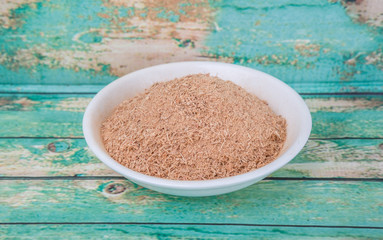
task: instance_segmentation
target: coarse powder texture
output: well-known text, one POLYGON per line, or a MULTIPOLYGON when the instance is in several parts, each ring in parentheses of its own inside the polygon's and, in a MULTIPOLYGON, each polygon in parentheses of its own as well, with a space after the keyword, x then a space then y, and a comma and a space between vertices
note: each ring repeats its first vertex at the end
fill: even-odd
POLYGON ((166 82, 156 83, 144 92, 130 99, 124 101, 115 108, 111 116, 104 121, 101 128, 101 132, 105 147, 112 158, 128 168, 147 175, 174 180, 201 180, 214 179, 232 176, 248 172, 261 167, 273 161, 278 155, 284 144, 286 137, 286 122, 284 118, 273 113, 266 103, 237 85, 229 81, 205 74, 194 74, 166 82))

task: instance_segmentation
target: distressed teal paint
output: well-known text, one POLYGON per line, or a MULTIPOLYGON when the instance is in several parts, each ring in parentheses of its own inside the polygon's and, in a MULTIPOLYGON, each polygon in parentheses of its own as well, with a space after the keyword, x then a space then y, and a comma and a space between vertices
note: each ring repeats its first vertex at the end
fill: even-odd
MULTIPOLYGON (((90 28, 112 30, 116 27, 127 33, 135 28, 123 22, 115 22, 99 17, 98 13, 108 14, 114 21, 120 17, 132 17, 139 12, 121 7, 105 7, 108 2, 87 0, 84 4, 53 0, 35 4, 25 4, 10 13, 17 23, 10 29, 0 28, 0 51, 13 59, 0 67, 0 81, 9 84, 0 86, 2 92, 28 92, 33 94, 1 94, 0 99, 0 136, 0 177, 49 176, 46 180, 31 179, 27 180, 13 179, 0 181, 0 222, 30 222, 35 224, 0 225, 0 238, 69 238, 90 239, 99 237, 116 238, 122 237, 167 239, 172 238, 220 238, 238 239, 273 238, 290 239, 325 238, 376 239, 382 236, 382 182, 367 180, 365 178, 381 178, 383 121, 381 96, 303 96, 312 109, 313 123, 312 137, 337 139, 311 139, 297 157, 285 167, 274 173, 271 177, 296 178, 302 179, 264 181, 235 193, 205 198, 188 198, 163 195, 124 180, 110 179, 104 176, 117 176, 90 153, 84 139, 59 139, 65 137, 82 138, 81 118, 86 104, 96 92, 113 79, 110 66, 100 63, 100 71, 64 69, 58 62, 48 66, 38 64, 30 68, 22 68, 15 57, 18 50, 42 47, 46 50, 88 51, 90 44, 103 44, 102 31, 89 31, 90 28), (309 181, 302 178, 355 177, 360 181, 328 181, 324 179, 309 181), (76 180, 60 180, 60 176, 103 176, 102 181, 83 178, 76 180), (109 184, 125 185, 126 191, 116 194, 105 191, 109 184), (166 224, 157 226, 149 223, 169 221, 189 224, 185 225, 166 224), (102 222, 107 224, 45 224, 43 222, 76 223, 102 222), (118 222, 147 222, 147 224, 108 224, 118 222), (359 229, 346 226, 369 226, 381 229, 359 229), (79 41, 72 41, 73 34, 82 32, 79 41), (33 83, 38 85, 10 85, 9 83, 33 83), (68 85, 81 83, 96 84, 78 86, 68 85), (224 225, 201 225, 205 223, 219 223, 224 225), (282 225, 278 226, 259 226, 259 224, 282 225), (344 226, 328 228, 322 225, 344 226), (323 227, 310 227, 306 225, 318 225, 323 227), (61 93, 82 93, 80 94, 54 94, 61 93), (71 26, 79 28, 72 32, 71 26), (117 8, 119 14, 113 15, 117 8)), ((214 58, 227 57, 239 64, 261 69, 279 77, 301 92, 317 92, 383 91, 382 61, 367 66, 365 57, 373 52, 382 53, 382 28, 374 28, 352 22, 338 2, 333 4, 325 0, 302 0, 254 1, 240 0, 236 1, 211 1, 217 12, 217 27, 207 39, 208 46, 207 53, 214 58), (298 37, 305 44, 313 44, 314 49, 298 49, 295 41, 298 37), (354 63, 345 63, 354 58, 354 63), (253 23, 244 22, 250 19, 253 23)), ((180 9, 173 12, 165 11, 165 17, 161 21, 178 22, 190 3, 179 3, 180 9)), ((195 47, 193 38, 181 36, 173 42, 182 51, 195 47)), ((42 62, 45 57, 37 52, 33 57, 42 62)), ((144 17, 148 13, 139 13, 144 17)))
POLYGON ((103 4, 102 0, 87 0, 79 2, 75 2, 68 0, 58 1, 60 0, 54 0, 50 1, 46 1, 36 4, 36 7, 31 7, 31 4, 25 4, 20 8, 12 10, 21 23, 14 30, 13 28, 5 29, 0 27, 0 49, 13 52, 18 49, 23 48, 28 48, 42 44, 46 45, 47 49, 51 48, 58 49, 75 49, 79 47, 84 47, 81 43, 72 41, 75 34, 88 31, 92 28, 97 28, 106 27, 110 21, 97 16, 97 13, 102 13, 108 10, 103 4), (17 43, 7 44, 8 38, 16 35, 25 35, 27 41, 17 41, 17 43))
POLYGON ((79 39, 81 42, 88 43, 100 43, 102 41, 103 37, 97 32, 88 32, 90 33, 83 34, 79 39))
MULTIPOLYGON (((24 54, 19 51, 36 48, 42 51, 69 50, 74 52, 79 51, 90 52, 89 44, 101 44, 103 39, 102 35, 93 29, 107 29, 114 30, 118 24, 119 30, 128 32, 134 29, 124 21, 111 21, 111 19, 116 19, 136 16, 137 12, 135 8, 131 7, 117 6, 111 6, 101 0, 92 1, 88 0, 77 3, 67 0, 53 0, 24 4, 17 8, 10 11, 12 18, 16 20, 17 24, 13 24, 11 28, 5 28, 0 25, 0 53, 5 54, 7 60, 0 65, 0 83, 5 83, 18 84, 22 83, 43 84, 81 84, 85 83, 98 84, 107 84, 118 77, 111 74, 107 66, 100 71, 81 69, 63 69, 61 65, 60 61, 50 63, 49 66, 34 63, 31 67, 27 67, 22 64, 24 54), (73 39, 79 34, 79 41, 73 39)), ((159 17, 170 22, 179 22, 179 16, 175 12, 164 8, 159 9, 159 17)), ((148 8, 140 9, 146 12, 139 14, 143 17, 146 17, 148 8)), ((141 37, 123 38, 134 40, 142 39, 141 37)))
POLYGON ((96 84, 102 84, 108 83, 116 79, 118 76, 111 75, 109 71, 111 66, 99 64, 103 66, 101 71, 96 71, 92 69, 88 70, 79 69, 78 71, 71 69, 61 68, 57 62, 57 68, 51 68, 45 65, 38 65, 32 70, 21 67, 16 69, 11 69, 5 66, 0 65, 0 85, 2 81, 7 82, 11 79, 13 84, 19 84, 23 83, 27 81, 34 84, 50 84, 54 82, 58 84, 74 84, 72 85, 80 84, 84 82, 92 82, 96 84))
MULTIPOLYGON (((293 88, 300 93, 331 93, 346 92, 350 93, 357 92, 383 92, 383 86, 379 81, 373 82, 369 81, 367 85, 366 82, 355 82, 343 81, 339 83, 328 83, 324 82, 316 83, 311 82, 307 83, 303 83, 297 82, 289 84, 293 88)), ((55 85, 49 83, 49 85, 36 84, 32 85, 28 84, 0 84, 0 92, 17 93, 21 92, 26 93, 48 93, 52 94, 57 93, 96 93, 106 86, 103 84, 93 84, 71 85, 55 85)))
MULTIPOLYGON (((89 31, 92 28, 102 28, 110 25, 109 21, 98 16, 97 13, 101 13, 108 10, 103 4, 102 0, 90 0, 78 2, 79 3, 68 0, 61 1, 54 0, 41 3, 37 3, 34 8, 31 4, 25 4, 11 12, 19 22, 16 27, 6 29, 0 26, 0 52, 4 53, 11 57, 15 55, 18 50, 27 49, 34 47, 42 48, 47 51, 63 49, 67 50, 76 51, 80 50, 87 51, 87 43, 96 43, 101 42, 102 38, 96 33, 86 33, 79 39, 85 42, 73 41, 73 38, 76 34, 89 31)), ((0 83, 10 81, 14 84, 26 82, 37 84, 53 83, 66 84, 78 84, 83 82, 102 83, 106 83, 116 79, 116 76, 111 75, 109 71, 109 66, 105 65, 101 71, 79 69, 76 71, 72 69, 65 69, 61 67, 59 62, 53 63, 53 67, 39 64, 28 69, 18 65, 17 61, 9 61, 0 66, 0 83)))
POLYGON ((207 38, 205 43, 209 50, 205 52, 213 57, 228 57, 233 59, 234 63, 256 68, 271 74, 289 83, 302 83, 326 81, 328 83, 344 81, 379 81, 383 85, 383 71, 373 64, 367 65, 365 57, 372 52, 382 49, 383 37, 381 29, 371 27, 353 22, 339 2, 333 3, 325 0, 309 1, 293 1, 289 0, 281 1, 211 1, 211 5, 217 9, 216 22, 216 28, 207 38), (305 45, 312 44, 312 48, 319 47, 318 51, 300 49, 298 44, 305 45), (344 64, 352 58, 356 58, 356 66, 344 64))
MULTIPOLYGON (((10 28, 8 29, 0 28, 0 50, 11 56, 15 54, 17 50, 30 48, 35 46, 39 47, 43 45, 46 50, 52 49, 87 50, 86 43, 96 43, 101 42, 102 37, 95 32, 83 34, 80 39, 84 41, 83 43, 72 40, 76 33, 86 32, 92 28, 100 28, 105 27, 110 24, 108 20, 98 17, 96 13, 101 13, 108 10, 101 1, 82 1, 78 3, 71 1, 44 1, 44 3, 38 3, 33 9, 30 4, 26 4, 15 10, 13 14, 20 20, 21 24, 16 29, 10 28), (14 37, 23 35, 27 38, 25 41, 18 37, 14 37), (14 41, 9 45, 10 39, 14 41)), ((54 82, 64 84, 77 84, 82 82, 103 83, 109 82, 117 78, 109 73, 109 66, 103 67, 101 71, 87 70, 80 69, 76 71, 72 69, 64 69, 60 67, 59 62, 53 69, 47 66, 41 65, 37 65, 32 69, 18 68, 17 63, 9 62, 0 67, 0 82, 10 81, 6 79, 12 78, 14 84, 28 81, 31 83, 50 83, 54 82)))
POLYGON ((56 69, 50 69, 46 66, 40 66, 39 70, 41 74, 39 79, 39 83, 50 83, 54 79, 58 79, 56 78, 62 79, 57 82, 68 84, 79 84, 78 79, 84 79, 98 83, 110 82, 116 79, 116 76, 110 75, 110 65, 99 64, 103 67, 101 71, 89 70, 78 70, 77 72, 71 69, 58 68, 56 69))
POLYGON ((172 22, 174 22, 174 23, 179 21, 180 16, 176 14, 172 11, 168 11, 164 9, 165 10, 163 10, 157 14, 158 19, 159 18, 166 19, 172 22))
POLYGON ((383 223, 382 215, 383 211, 382 202, 383 192, 377 190, 381 188, 380 182, 344 182, 293 180, 263 181, 236 192, 219 196, 193 198, 171 196, 152 191, 141 187, 124 180, 113 180, 114 184, 123 184, 127 190, 120 194, 109 194, 97 190, 112 180, 4 180, 3 180, 0 186, 0 221, 5 222, 128 222, 164 222, 164 215, 167 222, 200 223, 231 223, 254 224, 297 225, 371 226, 380 227, 383 223), (25 197, 19 199, 18 194, 25 197))
POLYGON ((135 8, 133 7, 119 7, 115 9, 119 10, 118 11, 119 18, 120 17, 131 17, 135 15, 135 8))
POLYGON ((237 239, 241 240, 254 239, 332 239, 351 239, 355 240, 376 239, 380 239, 383 234, 383 229, 377 229, 334 228, 300 227, 287 226, 283 227, 275 226, 240 226, 242 225, 209 226, 190 224, 181 225, 165 224, 158 225, 152 224, 83 224, 79 225, 75 224, 39 224, 33 225, 15 224, 13 225, 0 225, 0 232, 1 235, 11 239, 27 239, 31 236, 38 239, 97 239, 101 237, 106 237, 109 239, 123 239, 127 238, 132 239, 186 239, 202 239, 237 239))
MULTIPOLYGON (((383 91, 382 60, 367 65, 365 57, 374 52, 381 53, 383 39, 382 28, 374 28, 353 22, 339 2, 333 3, 325 0, 305 1, 280 0, 276 1, 221 1, 209 2, 214 11, 212 22, 217 23, 217 27, 212 23, 211 32, 206 41, 207 50, 202 46, 202 54, 206 54, 214 58, 229 57, 234 63, 256 68, 267 72, 280 78, 297 89, 302 89, 306 92, 314 91, 318 85, 322 91, 383 91), (318 45, 319 51, 296 49, 296 43, 318 45), (347 64, 345 63, 355 57, 355 63, 347 64), (295 42, 298 38, 302 42, 295 42)), ((88 33, 90 29, 112 29, 118 26, 123 31, 132 31, 127 23, 103 18, 98 14, 107 14, 113 19, 137 16, 146 17, 148 9, 144 8, 139 11, 131 7, 109 6, 100 0, 93 1, 88 0, 77 3, 67 0, 53 0, 36 3, 26 4, 10 12, 12 17, 18 23, 8 29, 0 27, 0 51, 10 59, 0 67, 0 83, 20 84, 24 83, 41 84, 105 84, 116 78, 108 71, 102 71, 62 69, 58 61, 49 67, 38 64, 28 68, 21 66, 15 56, 17 51, 34 47, 48 51, 61 49, 73 51, 89 51, 89 44, 102 44, 102 36, 95 32, 88 33), (84 33, 78 41, 73 41, 73 37, 79 33, 84 33)), ((171 22, 180 22, 180 15, 187 13, 187 8, 198 3, 183 2, 178 4, 178 10, 171 11, 165 7, 154 9, 163 20, 171 22)))
POLYGON ((188 2, 180 2, 179 5, 180 8, 188 7, 192 5, 192 3, 188 2))
POLYGON ((183 15, 186 15, 186 12, 184 10, 180 9, 179 8, 179 13, 183 15))
MULTIPOLYGON (((114 10, 118 10, 119 17, 131 17, 135 15, 135 9, 132 7, 106 7, 102 0, 85 0, 77 3, 69 0, 52 0, 36 3, 34 8, 30 6, 35 3, 25 4, 18 8, 11 11, 11 15, 20 22, 13 28, 6 29, 0 26, 0 50, 8 53, 12 53, 19 49, 32 47, 32 46, 44 44, 47 48, 62 49, 71 49, 76 50, 79 48, 87 46, 72 40, 75 34, 88 31, 91 29, 108 28, 111 24, 109 20, 97 15, 102 13, 108 14, 113 18, 114 10), (23 35, 27 38, 25 42, 19 37, 23 35), (12 44, 9 44, 10 40, 12 44)), ((178 16, 174 12, 164 9, 162 13, 163 17, 172 21, 176 21, 178 16)))
MULTIPOLYGON (((71 166, 73 163, 72 159, 78 159, 78 163, 81 164, 86 164, 90 163, 93 159, 89 154, 87 150, 83 149, 77 151, 73 154, 69 156, 58 155, 51 163, 62 167, 67 166, 71 166)), ((53 170, 52 175, 56 175, 58 171, 54 171, 53 170)))
MULTIPOLYGON (((34 138, 20 139, 10 138, 12 139, 2 138, 0 142, 0 175, 9 177, 16 176, 119 176, 119 174, 111 170, 94 156, 88 148, 84 139, 42 139, 34 138), (52 143, 56 145, 57 142, 65 143, 63 148, 56 148, 60 151, 53 152, 48 149, 52 143), (30 166, 34 166, 38 170, 31 172, 30 170, 30 166), (65 150, 66 145, 71 147, 65 150)), ((343 140, 309 140, 307 144, 299 154, 285 167, 272 174, 271 177, 333 177, 344 178, 357 176, 361 178, 376 178, 383 177, 383 170, 376 163, 383 159, 383 152, 379 145, 383 143, 383 139, 347 139, 343 140), (347 169, 338 170, 339 164, 332 168, 327 165, 330 152, 333 164, 340 163, 348 164, 347 169), (301 166, 305 166, 306 170, 302 170, 301 166), (315 166, 314 170, 307 166, 315 166)))
MULTIPOLYGON (((66 109, 62 109, 61 103, 70 100, 78 101, 88 103, 91 99, 92 95, 71 95, 67 94, 47 95, 28 95, 24 94, 16 95, 11 95, 1 94, 0 99, 5 101, 0 112, 0 124, 4 130, 0 132, 0 136, 5 137, 35 136, 44 137, 82 137, 83 135, 81 123, 85 106, 72 106, 76 110, 66 109), (27 107, 22 111, 8 111, 8 108, 18 108, 19 106, 12 103, 20 98, 24 98, 38 102, 27 107)), ((362 137, 379 138, 383 137, 383 109, 379 107, 383 102, 383 96, 379 95, 377 96, 336 96, 329 98, 329 96, 302 96, 312 102, 316 100, 323 104, 336 104, 340 101, 340 107, 329 108, 323 107, 311 113, 313 120, 313 128, 311 133, 311 137, 329 138, 352 137, 362 137), (365 105, 351 107, 342 107, 342 104, 353 104, 353 101, 363 101, 365 105)))
POLYGON ((379 161, 379 159, 383 159, 383 150, 379 148, 379 144, 383 144, 383 139, 339 139, 329 140, 310 140, 310 146, 311 147, 307 146, 294 158, 293 163, 318 162, 327 163, 329 156, 329 152, 331 152, 331 160, 334 162, 352 161, 359 162, 370 162, 379 161), (322 147, 326 146, 326 148, 322 147))

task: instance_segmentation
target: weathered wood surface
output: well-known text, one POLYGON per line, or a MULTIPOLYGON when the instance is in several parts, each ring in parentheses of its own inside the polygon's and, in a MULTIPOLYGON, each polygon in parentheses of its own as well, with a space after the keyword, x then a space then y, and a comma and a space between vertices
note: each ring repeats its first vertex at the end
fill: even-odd
MULTIPOLYGON (((289 83, 290 86, 294 88, 297 92, 305 94, 325 93, 329 94, 336 93, 345 93, 349 94, 356 93, 379 93, 383 92, 383 83, 376 81, 366 84, 363 80, 360 84, 352 82, 345 82, 341 85, 337 84, 320 83, 305 83, 303 82, 289 83), (358 87, 352 87, 346 88, 347 85, 358 85, 358 87)), ((41 93, 45 94, 66 93, 84 93, 88 94, 90 93, 94 94, 101 90, 106 84, 80 85, 45 85, 35 84, 31 85, 19 84, 12 85, 8 84, 0 84, 0 93, 41 93)))
POLYGON ((383 74, 381 19, 380 15, 383 11, 382 3, 373 0, 364 0, 364 4, 356 4, 351 1, 302 0, 264 1, 260 0, 250 1, 214 1, 200 0, 178 1, 157 1, 85 0, 80 3, 69 0, 22 0, 12 1, 2 0, 0 10, 0 82, 7 84, 105 84, 122 75, 141 68, 167 62, 186 60, 208 60, 230 62, 256 68, 269 73, 296 87, 307 86, 306 90, 314 92, 345 91, 383 91, 383 74))
POLYGON ((166 224, 162 225, 144 224, 72 224, 68 225, 58 224, 45 224, 29 225, 19 224, 17 225, 0 225, 0 239, 28 239, 32 236, 36 239, 124 239, 129 235, 129 239, 230 239, 298 239, 335 239, 339 238, 344 239, 362 240, 371 239, 382 239, 383 229, 334 228, 324 227, 319 228, 315 227, 292 227, 270 226, 233 226, 227 225, 223 226, 209 225, 196 225, 188 224, 182 225, 166 224))
MULTIPOLYGON (((31 95, 27 94, 23 95, 0 94, 0 123, 2 127, 0 134, 1 137, 83 137, 81 123, 84 110, 91 99, 92 95, 47 94, 41 95, 35 94, 31 95)), ((313 128, 311 137, 328 138, 360 137, 365 138, 379 138, 383 137, 383 95, 378 95, 374 96, 303 96, 310 109, 313 120, 313 128)))
POLYGON ((383 191, 377 191, 383 187, 383 182, 347 182, 294 180, 264 181, 233 193, 219 196, 194 198, 166 195, 140 187, 125 180, 2 180, 0 186, 0 222, 94 222, 143 222, 218 223, 263 224, 286 225, 368 226, 373 227, 383 227, 383 191))
POLYGON ((0 239, 60 238, 81 239, 104 238, 108 239, 135 238, 166 239, 170 238, 283 239, 383 239, 383 94, 383 4, 378 0, 330 0, 226 1, 190 0, 186 1, 62 0, 0 0, 0 239), (273 174, 271 179, 230 194, 204 198, 188 198, 165 195, 138 186, 120 178, 90 153, 82 136, 81 121, 84 110, 93 95, 109 82, 129 72, 156 64, 185 60, 200 60, 229 62, 262 70, 281 79, 301 93, 307 93, 304 97, 313 117, 313 129, 311 138, 303 150, 292 162, 273 174), (355 95, 333 95, 344 92, 355 92, 355 95))
MULTIPOLYGON (((24 177, 75 176, 120 176, 105 165, 94 156, 88 148, 84 139, 0 139, 0 177, 24 177)), ((271 175, 271 177, 285 177, 334 178, 383 178, 383 139, 343 139, 341 140, 309 140, 300 154, 290 163, 278 171, 271 175)))

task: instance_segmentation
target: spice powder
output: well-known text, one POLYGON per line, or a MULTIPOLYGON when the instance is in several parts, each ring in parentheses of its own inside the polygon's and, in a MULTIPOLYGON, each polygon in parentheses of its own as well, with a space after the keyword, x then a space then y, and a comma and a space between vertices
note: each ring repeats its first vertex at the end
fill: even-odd
POLYGON ((266 102, 247 92, 242 88, 235 84, 207 74, 194 74, 166 82, 156 83, 144 92, 130 99, 125 100, 115 108, 111 116, 104 121, 101 128, 101 134, 106 149, 112 158, 128 168, 147 175, 174 180, 201 180, 214 179, 232 176, 248 172, 261 167, 273 161, 277 157, 283 146, 286 138, 286 122, 284 118, 275 114, 269 107, 266 102))

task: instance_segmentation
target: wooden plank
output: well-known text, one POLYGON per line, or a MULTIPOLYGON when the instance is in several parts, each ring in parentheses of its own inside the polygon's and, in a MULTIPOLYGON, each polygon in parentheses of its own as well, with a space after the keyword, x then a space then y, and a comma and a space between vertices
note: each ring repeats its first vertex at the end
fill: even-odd
POLYGON ((383 202, 382 182, 342 182, 320 181, 264 181, 233 193, 219 196, 194 198, 166 195, 143 188, 124 180, 1 180, 0 185, 0 222, 84 222, 143 222, 216 223, 264 224, 285 225, 318 225, 341 226, 360 226, 381 227, 383 223, 383 202), (123 191, 113 192, 117 183, 123 191))
MULTIPOLYGON (((366 24, 367 20, 355 19, 355 15, 348 16, 340 1, 293 1, 223 1, 213 2, 214 7, 219 9, 215 15, 216 29, 208 36, 205 45, 209 46, 206 51, 210 56, 258 69, 269 73, 289 83, 327 83, 327 87, 334 85, 342 86, 346 89, 355 87, 357 89, 362 85, 366 86, 371 82, 376 82, 380 84, 380 91, 382 91, 382 64, 380 55, 382 40, 381 35, 376 28, 361 24, 360 21, 366 24), (347 81, 351 81, 353 86, 348 85, 347 81)), ((383 9, 374 4, 370 8, 375 9, 377 13, 382 13, 383 9)))
MULTIPOLYGON (((120 176, 105 165, 94 156, 89 150, 84 139, 0 139, 0 176, 6 177, 19 176, 33 177, 44 176, 120 176)), ((383 178, 383 143, 383 139, 345 139, 343 140, 309 140, 307 144, 299 155, 291 162, 280 170, 271 175, 273 177, 300 177, 323 178, 383 178)))
POLYGON ((383 159, 383 139, 369 140, 371 139, 345 139, 343 140, 309 140, 301 152, 287 165, 270 176, 275 177, 316 177, 321 178, 325 177, 346 178, 383 178, 383 167, 381 159, 383 159))
POLYGON ((96 238, 111 239, 123 238, 136 239, 209 239, 267 239, 271 238, 284 239, 295 239, 299 238, 306 239, 310 238, 353 239, 381 239, 383 234, 383 229, 377 229, 335 228, 297 227, 284 227, 272 226, 268 227, 264 226, 234 226, 226 225, 222 226, 210 225, 206 226, 202 225, 174 225, 170 224, 162 225, 116 224, 75 224, 67 225, 53 224, 23 225, 0 225, 0 239, 13 239, 28 238, 32 236, 39 239, 92 239, 96 238))
POLYGON ((100 161, 90 152, 84 139, 0 139, 0 176, 87 176, 120 176, 110 169, 100 161), (33 166, 32 170, 29 166, 33 166))
POLYGON ((2 131, 0 136, 9 136, 13 137, 18 136, 38 136, 42 137, 51 136, 56 137, 60 136, 71 137, 82 137, 82 125, 81 125, 83 113, 87 105, 91 99, 91 96, 63 95, 20 95, 16 96, 5 96, 1 98, 0 116, 2 127, 2 131))
POLYGON ((0 84, 0 92, 3 93, 38 93, 51 94, 53 95, 59 93, 68 93, 72 94, 81 93, 87 93, 94 94, 100 91, 105 85, 96 84, 90 85, 41 85, 37 84, 33 85, 9 84, 0 84))
MULTIPOLYGON (((1 137, 82 137, 82 127, 81 125, 83 113, 92 96, 77 94, 72 95, 68 94, 45 95, 33 94, 0 94, 0 123, 2 127, 0 134, 1 137)), ((383 95, 377 95, 375 96, 303 96, 311 111, 313 119, 313 128, 311 137, 328 138, 358 137, 373 138, 383 138, 383 95)))
POLYGON ((371 137, 369 138, 383 137, 383 109, 383 95, 377 96, 365 96, 323 96, 319 97, 315 96, 302 96, 310 109, 313 121, 313 128, 311 133, 311 137, 328 138, 351 137, 371 137))
POLYGON ((71 1, 53 0, 37 1, 36 0, 5 1, 0 10, 0 82, 7 84, 105 84, 120 76, 135 70, 161 63, 188 60, 204 60, 230 62, 255 68, 269 73, 294 86, 303 88, 303 92, 328 92, 330 87, 336 91, 382 91, 383 80, 382 69, 382 38, 379 28, 381 23, 369 16, 369 9, 374 9, 373 14, 379 17, 383 10, 378 5, 369 7, 364 4, 357 4, 364 7, 363 16, 359 18, 352 7, 350 15, 340 1, 324 1, 284 0, 268 2, 260 1, 218 1, 190 0, 185 2, 171 1, 155 1, 143 0, 139 2, 119 1, 83 0, 81 4, 75 4, 71 1), (87 19, 80 23, 77 19, 87 19), (369 25, 373 21, 375 27, 369 25))
POLYGON ((37 2, 33 1, 19 0, 17 4, 5 2, 3 7, 4 11, 2 20, 6 23, 1 27, 0 48, 4 53, 0 59, 0 82, 4 83, 61 84, 104 84, 121 75, 144 67, 162 63, 186 60, 201 60, 199 49, 203 48, 202 43, 205 36, 209 31, 209 24, 212 10, 205 0, 194 0, 181 3, 174 1, 159 2, 146 0, 138 2, 90 0, 85 0, 78 4, 65 0, 41 1, 37 2))
MULTIPOLYGON (((366 80, 359 82, 343 82, 340 84, 329 84, 325 82, 321 83, 315 82, 316 83, 304 82, 298 82, 288 83, 291 88, 295 89, 299 93, 354 93, 358 93, 362 92, 367 93, 383 93, 383 82, 374 81, 372 82, 366 79, 366 80)), ((52 94, 59 93, 90 93, 94 94, 101 90, 106 84, 78 85, 42 85, 36 84, 32 85, 18 84, 0 84, 0 93, 48 93, 52 94)))

